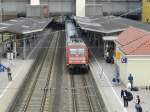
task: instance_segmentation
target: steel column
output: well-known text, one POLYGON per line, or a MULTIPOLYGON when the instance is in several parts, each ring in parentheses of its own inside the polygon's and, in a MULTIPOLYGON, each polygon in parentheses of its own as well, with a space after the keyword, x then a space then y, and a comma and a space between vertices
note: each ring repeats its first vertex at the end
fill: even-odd
POLYGON ((23 42, 23 59, 27 58, 26 57, 26 39, 24 37, 23 42))

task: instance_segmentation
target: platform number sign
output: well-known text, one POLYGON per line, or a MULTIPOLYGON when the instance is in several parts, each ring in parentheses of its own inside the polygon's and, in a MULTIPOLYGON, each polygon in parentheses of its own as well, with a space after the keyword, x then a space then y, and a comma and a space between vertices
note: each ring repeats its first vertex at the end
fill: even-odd
POLYGON ((127 63, 127 58, 123 56, 121 59, 122 64, 123 63, 127 63))

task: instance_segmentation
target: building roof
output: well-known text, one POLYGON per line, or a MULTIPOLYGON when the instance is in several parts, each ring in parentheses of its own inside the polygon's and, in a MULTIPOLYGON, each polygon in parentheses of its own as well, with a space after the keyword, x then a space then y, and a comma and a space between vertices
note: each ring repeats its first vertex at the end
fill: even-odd
POLYGON ((18 19, 14 19, 4 22, 0 23, 0 32, 8 31, 9 32, 20 34, 27 34, 35 32, 38 32, 44 30, 44 29, 51 21, 51 19, 46 19, 45 17, 45 19, 25 18, 16 18, 18 19))
POLYGON ((132 27, 129 28, 125 30, 125 31, 121 33, 116 41, 122 46, 126 45, 146 35, 147 35, 148 32, 142 30, 132 27))
POLYGON ((118 44, 119 42, 119 49, 126 55, 150 55, 150 33, 136 28, 131 27, 127 29, 119 35, 117 40, 116 41, 118 44))
POLYGON ((120 50, 127 55, 150 55, 150 34, 147 35, 142 37, 124 46, 122 46, 121 45, 120 50))

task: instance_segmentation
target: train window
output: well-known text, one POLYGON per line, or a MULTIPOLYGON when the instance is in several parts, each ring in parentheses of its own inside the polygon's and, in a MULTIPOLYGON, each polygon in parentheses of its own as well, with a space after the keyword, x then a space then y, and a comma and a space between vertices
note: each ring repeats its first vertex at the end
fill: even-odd
POLYGON ((84 55, 84 49, 70 49, 70 54, 73 55, 77 55, 75 54, 80 55, 78 54, 83 55, 84 55))

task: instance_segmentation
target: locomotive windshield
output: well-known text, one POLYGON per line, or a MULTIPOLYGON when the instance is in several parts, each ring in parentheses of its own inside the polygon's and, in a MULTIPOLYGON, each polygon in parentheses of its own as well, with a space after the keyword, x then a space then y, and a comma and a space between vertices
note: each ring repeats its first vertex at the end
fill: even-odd
POLYGON ((84 55, 85 54, 85 50, 83 49, 70 49, 70 54, 73 55, 84 55))

